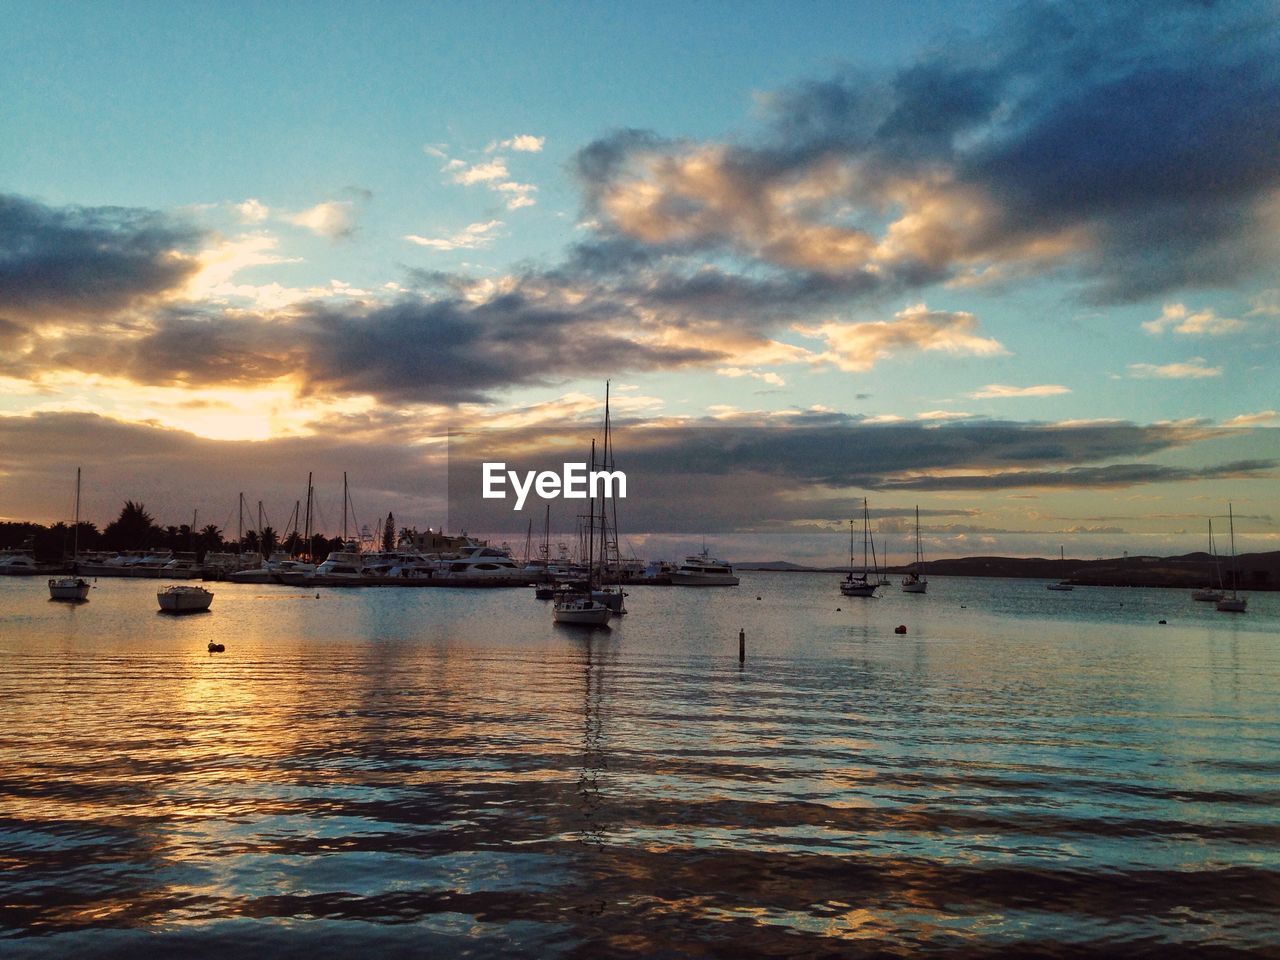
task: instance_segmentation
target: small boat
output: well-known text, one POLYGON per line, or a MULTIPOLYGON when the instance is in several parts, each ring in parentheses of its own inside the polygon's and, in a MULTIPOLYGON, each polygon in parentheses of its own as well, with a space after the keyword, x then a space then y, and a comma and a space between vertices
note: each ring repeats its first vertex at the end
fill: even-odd
POLYGON ((78 577, 49 578, 48 585, 51 600, 75 602, 81 602, 86 600, 91 586, 88 581, 78 577))
POLYGON ((920 541, 920 533, 918 505, 916 505, 916 532, 915 557, 912 570, 904 577, 901 583, 902 592, 910 594, 924 594, 927 590, 928 582, 922 571, 922 553, 920 541))
POLYGON ((554 611, 554 622, 565 624, 600 626, 607 624, 612 613, 608 606, 594 599, 591 595, 584 593, 564 594, 556 600, 554 611))
POLYGON ((161 612, 170 613, 190 613, 207 611, 211 604, 214 594, 203 587, 190 585, 172 585, 158 591, 157 598, 161 612))
MULTIPOLYGON (((1075 587, 1065 579, 1055 583, 1047 584, 1046 589, 1053 591, 1072 591, 1075 587)), ((1060 561, 1065 561, 1065 547, 1060 545, 1060 561)))
POLYGON ((1212 518, 1208 521, 1210 553, 1213 558, 1213 578, 1218 586, 1210 585, 1192 593, 1192 600, 1197 601, 1218 603, 1225 598, 1225 594, 1220 588, 1222 581, 1221 572, 1214 542, 1212 527, 1212 518))
POLYGON ((1232 612, 1245 613, 1247 606, 1247 598, 1240 596, 1237 591, 1238 581, 1238 573, 1234 542, 1234 529, 1232 508, 1229 502, 1229 520, 1231 551, 1231 585, 1230 596, 1225 596, 1216 603, 1216 609, 1220 612, 1232 612))
MULTIPOLYGON (((861 575, 855 575, 853 565, 854 531, 854 520, 849 520, 850 528, 849 573, 840 584, 840 590, 843 595, 857 597, 874 597, 880 585, 880 575, 876 573, 874 579, 869 578, 867 573, 869 533, 869 513, 867 501, 864 497, 864 517, 863 532, 864 560, 861 575)), ((872 542, 870 549, 874 559, 874 546, 872 542)), ((876 566, 873 559, 872 568, 876 566)))

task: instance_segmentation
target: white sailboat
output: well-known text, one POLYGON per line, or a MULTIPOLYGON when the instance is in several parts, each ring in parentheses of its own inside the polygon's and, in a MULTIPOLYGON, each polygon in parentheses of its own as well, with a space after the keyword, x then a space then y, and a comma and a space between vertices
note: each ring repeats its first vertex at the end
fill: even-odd
MULTIPOLYGON (((91 586, 87 581, 78 576, 53 578, 47 580, 51 600, 81 602, 87 599, 91 586)), ((77 467, 75 509, 75 523, 73 537, 73 571, 78 568, 78 539, 80 518, 81 470, 77 467)))
MULTIPOLYGON (((879 587, 879 573, 875 571, 874 580, 868 576, 869 526, 869 511, 866 498, 864 498, 863 535, 864 558, 861 575, 855 575, 853 561, 854 536, 853 529, 854 520, 850 520, 850 547, 849 572, 840 585, 841 593, 846 596, 865 597, 874 597, 879 587)), ((875 567, 873 562, 873 572, 875 567)))
MULTIPOLYGON (((554 623, 585 626, 606 626, 612 612, 609 607, 595 598, 593 588, 595 571, 594 544, 595 537, 594 520, 594 496, 589 501, 589 520, 587 542, 587 555, 586 584, 584 590, 558 593, 554 603, 553 613, 554 623)), ((594 468, 595 460, 595 444, 594 439, 592 443, 591 460, 594 468)))
MULTIPOLYGON (((1056 583, 1047 584, 1047 589, 1053 591, 1072 591, 1075 587, 1064 579, 1056 583)), ((1060 561, 1065 561, 1065 553, 1064 546, 1060 545, 1060 561)))
POLYGON ((912 570, 903 579, 901 583, 902 591, 909 594, 926 594, 928 584, 927 579, 923 573, 922 566, 923 561, 920 536, 919 513, 917 504, 916 513, 915 557, 912 570))
POLYGON ((159 590, 157 594, 157 601, 162 612, 178 614, 201 612, 209 610, 214 594, 203 587, 191 585, 172 585, 159 590))
POLYGON ((1232 507, 1229 502, 1229 521, 1231 552, 1231 588, 1229 597, 1224 597, 1217 602, 1216 609, 1221 612, 1246 612, 1247 598, 1238 595, 1238 573, 1234 543, 1234 531, 1232 507))
POLYGON ((1221 588, 1222 580, 1220 566, 1213 537, 1212 518, 1210 518, 1208 524, 1210 553, 1213 559, 1213 583, 1203 589, 1194 591, 1192 595, 1192 600, 1207 602, 1218 602, 1224 599, 1225 595, 1221 588))

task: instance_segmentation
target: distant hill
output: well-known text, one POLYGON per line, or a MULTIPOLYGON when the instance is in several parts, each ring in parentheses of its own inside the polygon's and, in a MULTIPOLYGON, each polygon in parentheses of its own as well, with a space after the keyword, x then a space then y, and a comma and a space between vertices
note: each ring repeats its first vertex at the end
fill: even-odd
MULTIPOLYGON (((1080 585, 1137 586, 1192 588, 1216 582, 1213 557, 1203 551, 1172 557, 1137 556, 1094 560, 984 556, 936 560, 923 563, 924 573, 944 576, 958 576, 1065 580, 1080 585)), ((1239 588, 1246 590, 1280 590, 1280 551, 1239 555, 1237 559, 1239 588)), ((785 561, 735 563, 736 569, 783 572, 842 572, 845 567, 809 567, 785 561)), ((1220 557, 1218 562, 1223 578, 1230 578, 1229 561, 1220 557)), ((889 567, 887 573, 902 573, 905 567, 889 567)))

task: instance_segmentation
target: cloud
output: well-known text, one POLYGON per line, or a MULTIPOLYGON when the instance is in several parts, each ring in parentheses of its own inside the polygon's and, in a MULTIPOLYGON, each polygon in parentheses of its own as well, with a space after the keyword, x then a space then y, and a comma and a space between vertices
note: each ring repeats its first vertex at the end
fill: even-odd
POLYGON ((234 209, 242 222, 247 223, 260 223, 266 220, 270 214, 270 209, 258 199, 250 198, 240 203, 234 205, 234 209))
POLYGON ((1157 365, 1146 363, 1132 363, 1128 365, 1129 376, 1138 379, 1200 379, 1220 376, 1223 368, 1207 366, 1203 357, 1192 357, 1188 361, 1157 365))
POLYGON ((440 238, 429 238, 416 235, 406 235, 404 239, 415 244, 437 250, 445 251, 459 249, 475 249, 489 246, 493 240, 492 231, 503 225, 502 221, 491 220, 471 224, 452 236, 440 238))
POLYGON ((1066 394, 1072 391, 1063 385, 1047 384, 1021 387, 999 384, 988 384, 979 390, 967 395, 973 399, 995 399, 1041 397, 1066 394))
POLYGON ((817 361, 831 363, 843 371, 858 372, 869 370, 879 361, 904 352, 922 351, 943 352, 955 355, 988 356, 1004 355, 1008 352, 997 340, 976 336, 977 320, 967 312, 930 311, 922 302, 896 313, 893 320, 848 324, 829 322, 813 328, 797 328, 806 336, 825 341, 826 350, 817 356, 817 361))
POLYGON ((1280 412, 1273 410, 1265 410, 1254 413, 1238 415, 1224 422, 1222 426, 1231 427, 1248 427, 1265 425, 1280 421, 1280 412))
POLYGON ((716 374, 732 378, 750 377, 775 386, 785 386, 786 382, 779 374, 772 372, 766 372, 738 367, 723 367, 715 370, 716 374))
POLYGON ((192 225, 153 211, 120 207, 51 207, 25 198, 0 194, 0 314, 12 324, 22 317, 66 319, 70 316, 102 316, 176 291, 200 268, 194 254, 205 235, 192 225))
POLYGON ((308 209, 295 213, 282 215, 281 219, 294 225, 303 227, 318 235, 333 239, 349 237, 354 232, 355 218, 354 202, 346 200, 334 200, 320 203, 308 209))
POLYGON ((445 169, 451 172, 453 182, 462 185, 470 185, 488 183, 509 179, 509 175, 505 159, 501 157, 496 157, 491 160, 482 163, 470 165, 458 160, 452 161, 445 169))
POLYGON ((763 96, 768 125, 754 140, 715 142, 665 139, 648 131, 622 130, 579 151, 576 168, 585 190, 584 218, 600 223, 602 232, 673 252, 715 254, 738 259, 747 267, 857 278, 872 293, 911 291, 937 282, 992 283, 1027 274, 1074 276, 1088 302, 1125 302, 1181 287, 1222 285, 1273 267, 1274 206, 1280 178, 1273 147, 1280 139, 1280 64, 1273 54, 1280 32, 1274 19, 1248 3, 1111 5, 1030 3, 1019 7, 983 36, 957 37, 897 73, 846 73, 763 96))
POLYGON ((1194 336, 1210 335, 1219 336, 1244 330, 1247 325, 1238 319, 1219 317, 1211 308, 1193 313, 1180 303, 1166 303, 1163 307, 1161 316, 1153 320, 1141 323, 1142 328, 1149 333, 1157 335, 1170 330, 1178 334, 1194 336))
POLYGON ((485 152, 490 153, 498 149, 508 149, 518 152, 529 152, 536 153, 542 151, 545 141, 545 137, 539 137, 527 134, 521 134, 505 140, 492 142, 485 148, 485 152))

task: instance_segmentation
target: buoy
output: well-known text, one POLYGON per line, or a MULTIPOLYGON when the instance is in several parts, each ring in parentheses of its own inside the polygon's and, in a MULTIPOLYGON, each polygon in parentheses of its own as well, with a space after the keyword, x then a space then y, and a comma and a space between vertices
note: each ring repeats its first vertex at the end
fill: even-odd
POLYGON ((210 642, 208 645, 209 652, 213 653, 218 652, 216 653, 225 652, 225 647, 223 644, 210 642))
POLYGON ((842 608, 837 607, 836 610, 836 612, 841 612, 842 610, 842 608))
POLYGON ((895 628, 895 634, 904 635, 907 633, 907 629, 905 625, 900 625, 895 628))
POLYGON ((758 595, 756 599, 758 600, 758 601, 762 599, 762 597, 758 595))
POLYGON ((1167 622, 1165 619, 1161 619, 1157 622, 1162 625, 1167 624, 1167 622))

